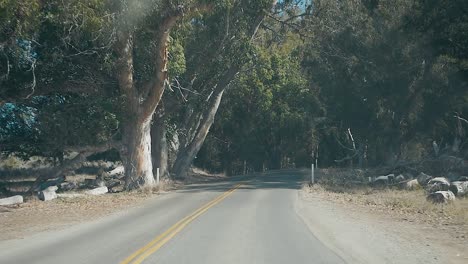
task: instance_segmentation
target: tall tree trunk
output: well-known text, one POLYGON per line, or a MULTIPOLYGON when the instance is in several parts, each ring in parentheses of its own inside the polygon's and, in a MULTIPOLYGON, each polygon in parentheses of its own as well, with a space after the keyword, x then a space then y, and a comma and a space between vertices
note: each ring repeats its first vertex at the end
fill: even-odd
POLYGON ((170 30, 176 23, 178 15, 169 15, 163 19, 159 31, 155 36, 158 44, 155 59, 155 70, 153 78, 149 82, 144 84, 140 87, 136 87, 134 80, 133 63, 133 31, 126 29, 119 31, 118 37, 117 50, 120 56, 118 79, 120 89, 125 98, 125 110, 127 115, 123 123, 125 148, 121 151, 122 158, 125 170, 125 181, 127 189, 132 189, 144 185, 150 186, 155 184, 153 170, 151 152, 151 121, 154 113, 161 99, 167 78, 168 47, 170 30))
POLYGON ((123 24, 117 35, 116 51, 120 57, 117 77, 120 89, 125 98, 126 103, 124 111, 128 114, 123 123, 125 148, 121 152, 125 169, 126 181, 126 188, 130 189, 144 185, 152 186, 155 182, 153 174, 153 169, 151 153, 151 122, 155 111, 160 101, 165 89, 165 84, 168 78, 168 55, 169 41, 171 29, 175 26, 179 18, 196 10, 208 10, 212 7, 209 5, 202 4, 195 6, 179 6, 175 9, 166 9, 158 24, 158 28, 154 32, 155 47, 153 60, 154 68, 153 76, 148 82, 137 85, 134 79, 134 31, 135 25, 123 24))
POLYGON ((125 141, 127 149, 124 157, 123 158, 123 163, 125 170, 126 187, 130 189, 145 185, 150 186, 156 184, 153 175, 153 168, 151 156, 151 136, 150 132, 151 126, 151 121, 150 119, 144 122, 128 122, 125 131, 125 141))
MULTIPOLYGON (((177 176, 175 177, 185 178, 193 161, 201 148, 213 123, 225 90, 234 79, 241 69, 242 65, 234 65, 228 69, 226 73, 221 76, 214 87, 213 93, 209 96, 208 105, 201 117, 195 113, 192 113, 193 118, 199 118, 190 120, 191 124, 198 124, 195 135, 191 141, 186 143, 186 147, 182 149, 178 152, 176 160, 172 168, 172 172, 177 176)), ((268 11, 263 11, 257 18, 255 22, 250 29, 250 40, 252 42, 268 11)), ((275 6, 278 1, 274 0, 271 4, 271 8, 275 6)))
POLYGON ((168 173, 167 169, 168 167, 168 148, 166 135, 165 116, 164 107, 161 103, 157 111, 155 119, 152 125, 151 133, 152 143, 152 150, 153 170, 155 174, 157 168, 159 168, 161 177, 166 177, 168 173))

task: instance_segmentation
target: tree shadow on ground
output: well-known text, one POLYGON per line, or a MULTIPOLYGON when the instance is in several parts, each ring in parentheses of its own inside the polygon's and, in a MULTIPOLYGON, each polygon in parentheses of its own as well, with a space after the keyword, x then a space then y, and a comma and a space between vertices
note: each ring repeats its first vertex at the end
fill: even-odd
POLYGON ((192 193, 209 191, 224 192, 229 190, 238 184, 242 184, 238 189, 248 190, 267 189, 289 189, 298 190, 302 188, 306 174, 306 172, 302 170, 285 170, 283 171, 274 171, 265 173, 242 176, 236 176, 223 179, 218 179, 211 181, 198 184, 192 184, 185 186, 183 189, 176 191, 180 193, 192 193))

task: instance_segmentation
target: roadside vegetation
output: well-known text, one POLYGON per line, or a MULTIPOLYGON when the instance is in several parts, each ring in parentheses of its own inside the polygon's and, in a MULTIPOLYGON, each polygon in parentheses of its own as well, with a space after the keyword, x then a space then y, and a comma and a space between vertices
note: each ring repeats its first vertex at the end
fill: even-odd
POLYGON ((455 200, 436 203, 428 199, 428 186, 425 187, 419 186, 415 188, 406 188, 406 182, 386 185, 369 183, 367 175, 375 175, 375 170, 366 171, 362 170, 340 169, 323 169, 318 171, 318 181, 312 185, 310 183, 304 184, 303 191, 314 197, 341 204, 347 205, 351 205, 358 210, 362 208, 394 218, 410 224, 428 224, 438 229, 445 229, 452 234, 454 238, 465 241, 468 235, 468 196, 463 196, 459 197, 455 200))
POLYGON ((468 175, 468 14, 468 2, 464 0, 402 0, 390 1, 368 0, 282 0, 176 0, 115 1, 111 0, 2 0, 0 4, 0 165, 0 198, 23 195, 54 199, 61 193, 72 192, 104 193, 130 191, 136 189, 154 190, 158 183, 189 180, 192 166, 228 176, 275 169, 307 167, 316 162, 323 168, 394 168, 390 171, 371 176, 406 173, 405 180, 413 179, 421 173, 448 179, 450 185, 468 175))

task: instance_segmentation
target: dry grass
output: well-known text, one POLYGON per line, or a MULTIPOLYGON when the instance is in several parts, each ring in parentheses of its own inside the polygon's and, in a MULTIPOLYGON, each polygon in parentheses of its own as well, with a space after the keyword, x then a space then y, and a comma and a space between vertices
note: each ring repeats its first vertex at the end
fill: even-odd
POLYGON ((134 192, 148 195, 151 194, 157 194, 170 191, 176 189, 178 185, 178 183, 170 179, 166 178, 165 178, 160 181, 159 185, 149 186, 144 186, 140 188, 135 190, 134 192))
POLYGON ((360 207, 365 207, 373 211, 381 212, 388 216, 398 217, 403 220, 411 222, 421 222, 437 226, 443 226, 450 227, 464 239, 468 234, 468 198, 460 198, 452 203, 446 204, 436 204, 426 201, 426 194, 424 190, 416 190, 412 191, 392 189, 385 189, 377 190, 367 186, 355 187, 350 187, 334 186, 317 184, 311 187, 305 184, 304 189, 312 195, 317 196, 323 199, 344 204, 351 204, 360 207))
POLYGON ((379 189, 373 188, 366 183, 368 177, 377 175, 375 171, 370 171, 343 169, 323 169, 318 172, 319 184, 312 187, 305 186, 306 190, 327 199, 337 201, 359 205, 384 212, 390 212, 394 215, 398 215, 412 221, 422 221, 434 224, 468 226, 468 197, 462 198, 457 197, 457 200, 448 204, 434 204, 426 200, 427 193, 423 189, 415 190, 402 190, 394 186, 390 188, 379 189))

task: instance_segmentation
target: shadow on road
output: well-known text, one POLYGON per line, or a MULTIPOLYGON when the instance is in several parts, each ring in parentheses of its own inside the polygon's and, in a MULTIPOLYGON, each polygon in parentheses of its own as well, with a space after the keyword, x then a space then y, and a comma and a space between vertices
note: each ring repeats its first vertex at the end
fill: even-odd
POLYGON ((264 189, 300 189, 304 181, 304 178, 307 173, 307 170, 281 170, 277 171, 272 171, 261 174, 257 174, 245 176, 236 176, 224 179, 220 179, 198 184, 192 184, 185 186, 183 189, 176 191, 180 193, 192 193, 208 191, 213 191, 224 192, 230 189, 235 185, 239 183, 244 183, 239 189, 249 190, 264 189))

